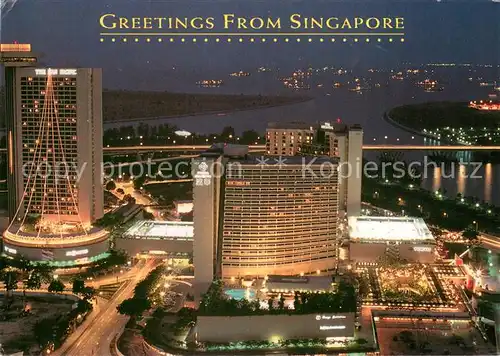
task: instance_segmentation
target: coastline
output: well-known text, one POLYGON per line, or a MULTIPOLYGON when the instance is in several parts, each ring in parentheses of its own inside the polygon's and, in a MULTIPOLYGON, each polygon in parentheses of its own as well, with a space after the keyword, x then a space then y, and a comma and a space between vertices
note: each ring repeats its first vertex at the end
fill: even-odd
POLYGON ((303 103, 316 99, 312 97, 305 97, 292 102, 272 104, 254 107, 243 108, 239 109, 225 110, 219 110, 205 111, 185 114, 179 115, 170 115, 149 117, 139 118, 134 118, 115 120, 103 120, 103 126, 120 123, 139 122, 143 121, 162 120, 174 119, 188 117, 192 117, 206 115, 211 115, 228 114, 240 112, 258 110, 290 105, 295 105, 303 103))
POLYGON ((405 131, 422 137, 431 139, 440 140, 440 139, 433 135, 429 134, 423 132, 403 125, 397 122, 393 119, 391 118, 389 114, 390 109, 389 111, 384 112, 383 117, 384 120, 393 126, 401 129, 405 131))

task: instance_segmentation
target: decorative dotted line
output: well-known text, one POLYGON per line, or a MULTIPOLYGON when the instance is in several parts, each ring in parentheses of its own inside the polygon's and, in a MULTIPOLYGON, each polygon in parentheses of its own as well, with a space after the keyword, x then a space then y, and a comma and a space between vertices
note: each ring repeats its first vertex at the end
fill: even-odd
MULTIPOLYGON (((241 43, 247 42, 254 43, 259 42, 264 43, 269 41, 264 37, 260 38, 230 38, 232 37, 224 38, 187 38, 176 38, 172 37, 167 39, 161 38, 157 38, 156 40, 149 38, 141 38, 137 37, 130 40, 130 42, 138 43, 141 42, 151 43, 153 42, 162 43, 163 41, 167 41, 171 43, 178 42, 184 43, 189 42, 195 43, 200 42, 208 43, 213 42, 219 43, 222 42, 232 43, 233 41, 241 43)), ((303 41, 300 37, 294 38, 287 38, 273 38, 268 42, 278 43, 280 42, 289 43, 293 41, 299 43, 303 41)), ((130 38, 101 37, 99 42, 120 42, 127 43, 130 38)), ((337 39, 333 37, 329 38, 320 38, 306 38, 308 43, 317 42, 323 43, 328 42, 334 43, 337 39)), ((392 38, 379 38, 373 39, 365 37, 364 42, 368 43, 372 42, 387 42, 392 43, 396 41, 392 38)), ((356 43, 363 42, 363 39, 357 38, 347 38, 343 37, 340 42, 347 43, 356 43)), ((398 39, 401 43, 405 42, 405 38, 398 39)))

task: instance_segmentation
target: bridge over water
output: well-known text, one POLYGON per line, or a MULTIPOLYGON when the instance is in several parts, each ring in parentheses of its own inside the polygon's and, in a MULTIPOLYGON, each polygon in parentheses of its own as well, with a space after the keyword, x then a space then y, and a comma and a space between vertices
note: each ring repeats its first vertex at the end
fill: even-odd
MULTIPOLYGON (((500 146, 480 146, 458 145, 384 145, 363 145, 362 148, 367 151, 389 151, 393 150, 402 151, 500 151, 500 146)), ((141 145, 137 146, 103 147, 104 154, 130 153, 135 152, 153 152, 157 151, 170 152, 200 152, 209 149, 211 145, 172 145, 150 146, 141 145)), ((266 145, 249 145, 249 152, 264 152, 266 149, 266 145)), ((0 148, 0 152, 6 152, 7 148, 0 148)))

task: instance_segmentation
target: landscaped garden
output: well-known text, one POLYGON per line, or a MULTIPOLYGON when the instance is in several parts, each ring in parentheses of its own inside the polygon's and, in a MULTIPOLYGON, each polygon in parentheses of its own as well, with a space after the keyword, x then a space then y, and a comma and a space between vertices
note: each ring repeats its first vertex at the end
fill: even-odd
MULTIPOLYGON (((31 353, 43 349, 39 346, 44 344, 45 334, 42 329, 42 326, 48 327, 47 320, 52 320, 54 326, 70 312, 75 301, 71 299, 66 299, 63 297, 49 295, 41 297, 28 296, 24 297, 17 295, 13 299, 2 297, 1 307, 0 338, 2 347, 6 354, 22 351, 31 353)), ((52 332, 52 326, 47 330, 52 332)))
POLYGON ((445 282, 437 277, 436 272, 431 267, 419 264, 381 264, 377 267, 358 267, 359 291, 364 304, 369 305, 381 305, 416 308, 445 307, 453 307, 455 304, 455 297, 453 289, 448 286, 445 282))
POLYGON ((407 265, 405 268, 381 267, 377 269, 377 274, 381 289, 383 299, 390 301, 407 302, 438 302, 439 300, 432 287, 432 283, 427 276, 426 270, 423 266, 417 265, 407 265))
POLYGON ((4 295, 1 299, 0 330, 0 339, 5 352, 37 352, 57 349, 65 339, 85 318, 92 309, 90 301, 94 295, 94 289, 85 286, 83 281, 75 281, 73 292, 81 297, 80 299, 61 294, 65 288, 63 282, 53 274, 53 268, 45 264, 31 262, 20 257, 14 258, 0 257, 0 276, 5 288, 4 295), (36 295, 29 292, 36 291, 36 295))
POLYGON ((267 299, 268 308, 262 308, 259 300, 236 299, 230 298, 224 292, 224 286, 222 281, 215 281, 203 297, 198 310, 198 315, 209 316, 234 316, 255 315, 278 314, 300 314, 348 312, 356 312, 356 294, 354 286, 344 281, 339 283, 336 291, 321 293, 296 292, 294 298, 293 309, 285 307, 285 300, 283 296, 279 299, 276 308, 274 298, 267 299))

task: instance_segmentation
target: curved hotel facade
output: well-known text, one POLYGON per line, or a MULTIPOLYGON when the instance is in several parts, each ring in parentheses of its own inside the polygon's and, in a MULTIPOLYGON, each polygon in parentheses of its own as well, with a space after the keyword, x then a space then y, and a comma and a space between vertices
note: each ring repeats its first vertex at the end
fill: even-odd
POLYGON ((224 186, 222 220, 222 249, 221 253, 222 277, 261 276, 276 274, 290 275, 332 269, 335 263, 335 246, 338 224, 338 181, 337 162, 330 160, 301 157, 287 157, 282 168, 275 164, 261 166, 254 160, 237 161, 235 165, 229 163, 224 186), (309 164, 309 169, 303 168, 309 164))
POLYGON ((203 155, 193 161, 194 193, 194 246, 195 282, 203 289, 202 285, 208 286, 214 278, 263 277, 269 275, 298 275, 334 269, 336 265, 337 234, 339 217, 338 208, 339 203, 338 162, 336 158, 324 157, 281 157, 281 161, 271 157, 251 157, 226 147, 219 153, 203 155))

